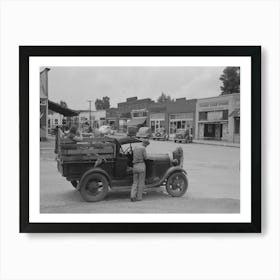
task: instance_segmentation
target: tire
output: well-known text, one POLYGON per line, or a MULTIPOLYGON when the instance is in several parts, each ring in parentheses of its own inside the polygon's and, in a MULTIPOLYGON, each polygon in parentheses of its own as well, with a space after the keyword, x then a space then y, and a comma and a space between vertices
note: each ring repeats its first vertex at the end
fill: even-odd
POLYGON ((95 202, 103 200, 106 196, 109 190, 109 184, 107 178, 103 175, 99 173, 91 173, 81 180, 80 192, 83 199, 88 202, 95 202))
POLYGON ((71 182, 72 186, 76 189, 78 185, 78 182, 75 180, 71 180, 71 182))
POLYGON ((186 176, 181 172, 174 172, 174 173, 170 175, 166 183, 166 190, 170 196, 171 195, 173 197, 179 197, 183 196, 186 192, 188 187, 188 180, 186 176))

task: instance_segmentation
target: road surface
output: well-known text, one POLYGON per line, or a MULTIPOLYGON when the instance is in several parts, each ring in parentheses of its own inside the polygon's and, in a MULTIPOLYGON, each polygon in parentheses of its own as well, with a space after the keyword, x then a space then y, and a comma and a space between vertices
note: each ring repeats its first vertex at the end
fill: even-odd
POLYGON ((129 190, 115 191, 111 191, 104 201, 93 203, 84 202, 80 195, 64 177, 57 171, 55 157, 53 150, 47 149, 41 149, 40 172, 40 209, 41 213, 239 213, 240 209, 240 185, 239 166, 240 148, 207 145, 199 144, 175 144, 169 141, 165 142, 161 141, 152 141, 147 150, 148 153, 167 153, 174 150, 178 145, 182 146, 184 151, 184 167, 188 173, 189 185, 188 190, 184 196, 179 198, 170 197, 166 192, 164 188, 159 188, 158 190, 148 191, 141 202, 130 202, 130 195, 129 190))

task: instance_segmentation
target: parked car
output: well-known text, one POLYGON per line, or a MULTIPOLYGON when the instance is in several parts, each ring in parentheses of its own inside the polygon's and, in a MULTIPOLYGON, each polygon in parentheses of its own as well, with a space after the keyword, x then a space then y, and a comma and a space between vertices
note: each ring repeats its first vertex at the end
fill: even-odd
POLYGON ((104 125, 99 128, 99 132, 103 134, 104 135, 112 135, 113 133, 113 131, 110 126, 106 125, 104 125))
POLYGON ((135 137, 138 131, 138 127, 136 126, 128 126, 127 129, 127 136, 134 137, 135 137))
POLYGON ((160 128, 152 135, 152 139, 157 140, 168 140, 168 134, 166 132, 165 128, 160 128))
MULTIPOLYGON (((111 189, 127 187, 130 189, 133 182, 132 162, 133 158, 133 145, 138 145, 142 141, 136 138, 128 137, 118 139, 111 137, 105 137, 95 140, 99 142, 92 142, 93 140, 88 141, 85 139, 81 142, 73 144, 60 137, 60 132, 58 130, 56 147, 57 157, 57 166, 60 173, 64 177, 78 190, 85 201, 92 202, 103 200, 111 189)), ((168 194, 174 197, 180 197, 186 193, 188 186, 187 172, 183 169, 183 151, 181 146, 174 151, 172 157, 168 154, 160 154, 149 156, 145 163, 147 167, 145 182, 146 184, 146 189, 156 188, 164 185, 168 194)))
POLYGON ((137 138, 151 138, 152 136, 152 132, 150 127, 141 127, 138 131, 136 135, 137 138))
POLYGON ((177 143, 175 142, 186 143, 191 143, 193 141, 193 137, 192 134, 191 134, 189 129, 178 129, 175 134, 174 142, 177 143))

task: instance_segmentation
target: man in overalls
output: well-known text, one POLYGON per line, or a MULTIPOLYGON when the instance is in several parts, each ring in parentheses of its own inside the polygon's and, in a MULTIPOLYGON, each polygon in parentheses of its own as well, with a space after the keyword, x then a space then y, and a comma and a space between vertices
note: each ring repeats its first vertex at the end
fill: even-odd
POLYGON ((142 145, 140 146, 136 146, 133 151, 133 183, 131 191, 131 201, 135 202, 136 201, 141 201, 142 199, 143 190, 145 185, 145 180, 146 170, 145 161, 143 161, 147 158, 146 147, 151 143, 147 140, 143 140, 142 145))

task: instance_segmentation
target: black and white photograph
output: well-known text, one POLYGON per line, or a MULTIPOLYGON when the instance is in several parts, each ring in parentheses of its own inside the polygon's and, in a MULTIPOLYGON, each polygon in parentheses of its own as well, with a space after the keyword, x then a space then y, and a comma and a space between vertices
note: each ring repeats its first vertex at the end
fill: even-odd
MULTIPOLYGON (((29 223, 61 223, 96 224, 109 227, 113 223, 117 223, 120 231, 124 230, 123 225, 137 225, 132 231, 148 231, 150 227, 164 226, 157 231, 177 231, 175 224, 182 226, 196 224, 189 229, 196 232, 196 226, 211 224, 212 230, 234 231, 258 221, 259 197, 257 176, 251 177, 251 157, 258 159, 259 122, 254 121, 253 127, 251 114, 258 114, 259 98, 258 79, 258 62, 260 47, 249 47, 222 47, 200 48, 204 56, 195 55, 200 47, 167 47, 83 47, 79 48, 39 47, 21 47, 22 57, 22 67, 26 66, 25 52, 31 51, 28 65, 29 73, 29 143, 32 174, 29 179, 29 197, 22 189, 23 201, 28 198, 27 205, 21 204, 22 212, 28 211, 29 223), (41 56, 32 56, 32 50, 42 52, 41 56), (56 56, 44 56, 47 51, 56 52, 56 56), (69 56, 67 51, 77 53, 69 56), (90 52, 91 56, 86 55, 85 51, 90 52)), ((25 80, 21 78, 23 90, 25 80)), ((115 231, 116 226, 107 231, 115 231)))
POLYGON ((201 67, 41 67, 40 75, 40 213, 240 213, 240 67, 201 67))

